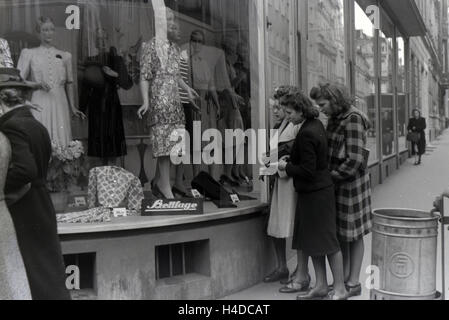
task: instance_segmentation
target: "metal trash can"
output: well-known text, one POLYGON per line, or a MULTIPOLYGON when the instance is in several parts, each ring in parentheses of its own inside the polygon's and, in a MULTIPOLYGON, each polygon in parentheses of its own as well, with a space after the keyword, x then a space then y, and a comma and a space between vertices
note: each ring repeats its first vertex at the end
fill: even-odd
POLYGON ((436 281, 437 246, 439 216, 426 212, 407 209, 380 209, 373 212, 374 218, 372 248, 372 265, 377 266, 380 272, 379 287, 371 291, 371 300, 433 300, 437 298, 436 281))

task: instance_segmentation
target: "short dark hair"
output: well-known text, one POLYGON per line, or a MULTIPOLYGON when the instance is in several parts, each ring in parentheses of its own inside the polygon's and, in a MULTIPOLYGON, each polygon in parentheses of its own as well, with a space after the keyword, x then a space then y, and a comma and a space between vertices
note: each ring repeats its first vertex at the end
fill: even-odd
POLYGON ((422 114, 420 110, 416 108, 414 110, 413 108, 412 114, 414 117, 415 112, 418 112, 420 117, 422 116, 422 114))
POLYGON ((295 87, 291 87, 287 93, 281 97, 281 104, 292 108, 298 112, 302 112, 306 119, 315 119, 319 117, 319 113, 318 109, 313 105, 311 101, 299 88, 295 87))
POLYGON ((330 101, 335 104, 343 108, 343 112, 347 112, 354 104, 354 99, 350 96, 349 91, 346 87, 342 85, 326 83, 327 84, 321 84, 317 87, 312 88, 310 95, 311 99, 316 101, 321 99, 325 99, 330 101))

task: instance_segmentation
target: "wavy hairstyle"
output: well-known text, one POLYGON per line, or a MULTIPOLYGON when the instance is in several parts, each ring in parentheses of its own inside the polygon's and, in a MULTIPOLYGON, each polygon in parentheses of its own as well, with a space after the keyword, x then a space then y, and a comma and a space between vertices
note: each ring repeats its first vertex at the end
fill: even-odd
POLYGON ((11 108, 25 103, 29 90, 30 89, 11 87, 6 87, 1 89, 0 90, 0 101, 8 107, 11 108))
POLYGON ((348 111, 354 104, 354 100, 351 96, 348 89, 344 85, 325 83, 327 84, 321 84, 317 87, 312 88, 310 94, 310 98, 316 101, 322 99, 329 100, 333 104, 342 107, 344 113, 348 111))
POLYGON ((313 105, 311 101, 299 88, 295 87, 289 87, 287 92, 280 98, 281 105, 288 106, 292 108, 298 112, 302 112, 305 118, 309 120, 318 118, 320 113, 317 108, 313 105))
POLYGON ((41 33, 42 26, 47 23, 49 23, 53 24, 54 27, 55 25, 55 24, 52 18, 48 17, 44 17, 42 16, 38 18, 36 22, 36 29, 37 33, 41 33))

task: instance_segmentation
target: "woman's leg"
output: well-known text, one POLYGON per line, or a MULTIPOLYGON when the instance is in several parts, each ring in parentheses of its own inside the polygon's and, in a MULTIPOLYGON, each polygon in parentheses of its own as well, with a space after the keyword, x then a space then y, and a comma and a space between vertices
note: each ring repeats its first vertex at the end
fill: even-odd
POLYGON ((303 251, 299 250, 297 250, 297 268, 296 273, 294 276, 294 281, 298 283, 300 283, 305 282, 309 280, 309 272, 308 268, 309 256, 306 255, 303 251))
POLYGON ((176 166, 176 175, 174 188, 175 187, 186 194, 186 189, 184 183, 185 165, 181 164, 176 166))
POLYGON ((312 257, 313 265, 315 270, 316 278, 316 284, 309 294, 310 295, 318 294, 319 295, 327 294, 329 290, 328 287, 326 271, 325 256, 320 256, 322 257, 312 257))
POLYGON ((170 157, 166 156, 158 158, 158 168, 160 176, 159 181, 158 179, 157 185, 166 198, 171 199, 175 198, 174 197, 170 183, 170 157))
POLYGON ((338 297, 344 297, 347 293, 345 286, 344 270, 343 265, 343 256, 341 251, 338 251, 340 252, 330 255, 328 255, 328 258, 334 281, 334 288, 335 292, 338 297))
POLYGON ((350 247, 348 242, 345 242, 341 241, 340 244, 343 259, 343 263, 344 277, 345 282, 349 281, 351 272, 351 262, 350 247))
POLYGON ((277 261, 277 266, 279 271, 282 272, 288 271, 286 255, 286 239, 283 239, 273 238, 273 241, 276 253, 277 261))
POLYGON ((350 286, 356 286, 360 284, 360 277, 362 266, 364 255, 364 240, 360 239, 349 244, 350 250, 349 255, 350 253, 350 275, 346 285, 350 286))

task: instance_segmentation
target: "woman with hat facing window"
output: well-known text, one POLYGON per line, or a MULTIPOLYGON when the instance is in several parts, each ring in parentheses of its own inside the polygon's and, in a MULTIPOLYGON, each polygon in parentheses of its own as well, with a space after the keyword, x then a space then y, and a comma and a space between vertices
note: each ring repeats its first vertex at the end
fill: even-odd
POLYGON ((20 193, 23 188, 30 186, 28 191, 13 203, 9 203, 8 207, 16 230, 18 243, 28 277, 32 298, 36 300, 69 300, 70 296, 65 286, 65 271, 61 248, 57 231, 56 214, 45 184, 49 164, 52 152, 49 134, 46 128, 34 118, 26 101, 26 97, 33 87, 27 83, 21 78, 19 70, 10 68, 2 68, 0 73, 0 132, 9 140, 11 147, 11 153, 9 166, 4 166, 3 158, 0 164, 0 185, 5 194, 20 193))

